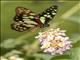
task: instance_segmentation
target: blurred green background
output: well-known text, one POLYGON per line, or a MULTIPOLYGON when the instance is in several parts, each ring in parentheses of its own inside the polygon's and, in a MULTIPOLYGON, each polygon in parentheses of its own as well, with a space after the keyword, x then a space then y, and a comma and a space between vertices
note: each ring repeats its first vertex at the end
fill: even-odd
POLYGON ((80 2, 78 1, 64 1, 66 0, 60 1, 56 1, 58 2, 52 1, 40 1, 36 0, 28 1, 3 1, 5 0, 1 1, 1 40, 0 44, 1 42, 0 47, 1 53, 0 55, 4 57, 8 57, 15 54, 18 55, 26 60, 80 60, 80 2), (15 8, 19 6, 25 7, 32 10, 33 11, 37 14, 43 11, 49 7, 53 5, 56 5, 54 4, 58 5, 58 10, 57 14, 53 20, 51 21, 50 22, 50 27, 41 29, 39 28, 35 29, 35 31, 33 32, 30 30, 28 30, 24 32, 18 32, 11 29, 10 25, 12 22, 13 18, 15 14, 15 8), (49 54, 44 54, 40 49, 40 47, 38 41, 34 38, 38 33, 38 32, 47 30, 48 29, 51 28, 60 28, 68 31, 65 33, 69 36, 71 41, 72 41, 73 45, 72 49, 64 53, 64 55, 55 56, 47 55, 49 54))

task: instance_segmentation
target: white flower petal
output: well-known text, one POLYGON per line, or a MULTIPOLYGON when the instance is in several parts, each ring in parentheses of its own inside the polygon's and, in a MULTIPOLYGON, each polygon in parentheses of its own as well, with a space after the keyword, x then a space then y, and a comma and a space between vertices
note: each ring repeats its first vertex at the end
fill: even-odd
POLYGON ((71 48, 72 47, 71 42, 70 40, 69 42, 69 37, 67 37, 65 33, 67 31, 63 30, 59 30, 61 29, 59 28, 55 29, 51 29, 45 32, 40 32, 38 36, 35 37, 39 39, 37 40, 39 40, 41 45, 41 50, 42 48, 43 52, 50 53, 51 55, 55 55, 56 53, 61 54, 65 53, 63 52, 71 48))

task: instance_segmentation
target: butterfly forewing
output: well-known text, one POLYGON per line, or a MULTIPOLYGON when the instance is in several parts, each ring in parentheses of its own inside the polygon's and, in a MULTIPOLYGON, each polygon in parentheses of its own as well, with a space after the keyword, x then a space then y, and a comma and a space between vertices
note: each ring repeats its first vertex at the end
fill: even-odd
POLYGON ((17 7, 15 11, 16 11, 16 15, 15 15, 13 23, 11 25, 12 29, 16 30, 17 31, 24 31, 30 28, 30 27, 34 27, 38 24, 35 22, 35 18, 36 14, 30 10, 26 8, 22 7, 17 7))
POLYGON ((48 22, 56 15, 57 11, 57 6, 53 6, 47 9, 41 13, 39 15, 40 21, 44 24, 44 28, 45 27, 49 26, 48 22))

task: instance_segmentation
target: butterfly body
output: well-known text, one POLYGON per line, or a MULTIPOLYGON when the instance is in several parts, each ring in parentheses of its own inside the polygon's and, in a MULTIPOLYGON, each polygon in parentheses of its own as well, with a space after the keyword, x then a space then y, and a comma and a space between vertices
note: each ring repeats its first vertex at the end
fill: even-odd
POLYGON ((30 10, 26 8, 22 7, 17 7, 15 11, 16 11, 16 15, 15 15, 13 23, 12 22, 11 27, 13 30, 20 31, 21 32, 33 27, 38 27, 42 28, 50 26, 49 25, 48 23, 51 19, 52 21, 52 19, 55 15, 57 10, 57 6, 53 6, 47 9, 41 13, 40 14, 36 14, 30 10))

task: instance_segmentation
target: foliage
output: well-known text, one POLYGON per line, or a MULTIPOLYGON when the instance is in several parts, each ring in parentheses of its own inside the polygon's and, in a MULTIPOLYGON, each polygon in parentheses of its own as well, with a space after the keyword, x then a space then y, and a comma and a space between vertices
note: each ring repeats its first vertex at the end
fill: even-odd
POLYGON ((12 2, 11 1, 9 2, 1 2, 1 43, 0 41, 1 56, 7 58, 14 55, 19 55, 19 57, 24 58, 26 60, 80 60, 80 27, 79 29, 80 23, 78 22, 80 18, 79 15, 80 17, 79 10, 80 10, 79 5, 76 4, 80 4, 78 1, 72 2, 74 1, 70 2, 72 1, 68 2, 70 1, 59 2, 60 4, 58 8, 58 12, 55 18, 56 19, 53 19, 50 23, 51 26, 47 28, 41 28, 43 29, 38 28, 34 29, 36 30, 32 32, 30 29, 30 31, 28 30, 24 32, 18 32, 11 30, 10 25, 15 14, 15 9, 17 6, 21 6, 31 9, 35 12, 37 13, 42 11, 48 7, 54 4, 53 3, 52 1, 38 1, 40 2, 36 1, 37 2, 32 1, 20 2, 21 1, 17 2, 16 1, 12 2), (46 29, 52 28, 56 28, 58 27, 62 29, 67 30, 67 35, 69 36, 71 41, 72 41, 73 45, 74 46, 70 49, 72 50, 67 51, 62 55, 57 55, 53 56, 48 54, 43 53, 40 49, 40 46, 38 41, 34 38, 38 33, 38 32, 48 30, 46 29), (75 6, 77 5, 78 10, 75 11, 77 12, 73 12, 72 15, 71 15, 66 18, 62 18, 62 15, 66 14, 69 11, 75 6), (76 19, 71 19, 74 17, 76 19))

